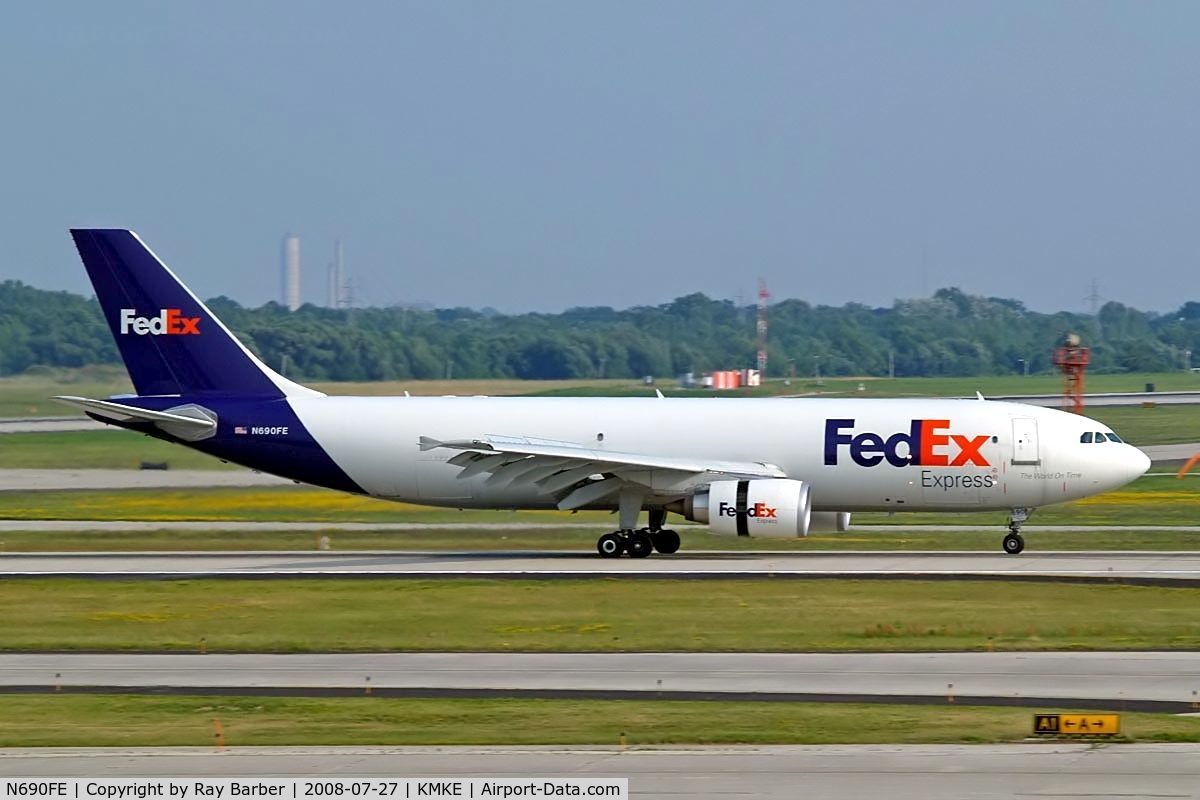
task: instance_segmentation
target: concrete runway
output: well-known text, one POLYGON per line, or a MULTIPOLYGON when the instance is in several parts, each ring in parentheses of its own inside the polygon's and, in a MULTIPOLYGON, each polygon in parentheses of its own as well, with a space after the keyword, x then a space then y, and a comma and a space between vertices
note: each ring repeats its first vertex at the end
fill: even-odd
POLYGON ((198 748, 127 749, 0 749, 0 775, 36 777, 320 776, 413 778, 418 777, 558 777, 628 778, 631 799, 672 800, 679 798, 781 798, 811 800, 846 800, 850 798, 886 798, 890 800, 996 800, 1019 797, 1060 798, 1200 798, 1200 744, 1091 745, 1049 743, 998 745, 730 746, 617 750, 611 747, 364 747, 232 748, 223 752, 198 748))
POLYGON ((54 416, 50 417, 27 417, 5 418, 0 419, 0 435, 15 433, 64 432, 100 430, 119 430, 115 426, 107 425, 98 421, 88 418, 69 416, 54 416))
POLYGON ((1178 461, 1184 461, 1200 453, 1200 443, 1188 443, 1146 446, 1141 448, 1153 462, 1178 461))
POLYGON ((1200 582, 1200 552, 1087 552, 1069 551, 1027 552, 1015 557, 998 552, 931 551, 919 552, 877 551, 823 551, 802 553, 698 552, 640 559, 602 559, 588 552, 389 552, 283 551, 279 552, 101 553, 0 553, 0 577, 55 576, 119 578, 259 577, 419 578, 477 576, 552 578, 609 576, 669 578, 772 577, 776 578, 867 577, 964 579, 1061 579, 1094 581, 1121 580, 1159 583, 1200 582))
POLYGON ((1079 701, 1090 707, 1186 712, 1200 699, 1200 652, 894 653, 476 653, 216 654, 104 654, 94 653, 0 654, 0 687, 8 691, 101 690, 119 689, 154 693, 217 690, 225 694, 363 694, 368 684, 375 694, 434 695, 465 693, 502 695, 696 698, 893 701, 946 703, 951 693, 959 703, 1058 705, 1079 701))
MULTIPOLYGON (((1130 392, 1096 393, 1084 395, 1085 415, 1087 407, 1133 406, 1151 402, 1156 405, 1187 405, 1200 403, 1200 391, 1164 391, 1160 392, 1130 392)), ((988 395, 987 400, 1005 401, 1052 408, 1060 408, 1064 405, 1062 393, 1035 395, 1030 394, 1018 395, 988 395)))
POLYGON ((165 488, 243 487, 293 485, 293 481, 272 475, 240 469, 230 470, 200 470, 44 469, 0 469, 0 491, 95 490, 165 488))

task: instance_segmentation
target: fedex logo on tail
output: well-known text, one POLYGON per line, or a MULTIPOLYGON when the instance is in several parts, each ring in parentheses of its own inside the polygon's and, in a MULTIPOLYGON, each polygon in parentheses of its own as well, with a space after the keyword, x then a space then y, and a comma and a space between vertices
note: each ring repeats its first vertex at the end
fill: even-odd
POLYGON ((199 327, 200 317, 186 317, 179 308, 161 309, 158 315, 154 317, 138 316, 135 309, 122 308, 120 312, 120 321, 119 330, 120 334, 151 335, 200 335, 199 327))
POLYGON ((985 467, 992 466, 980 449, 991 438, 987 435, 969 436, 949 433, 950 421, 943 419, 913 419, 908 431, 897 432, 886 437, 872 432, 853 433, 855 419, 828 419, 825 427, 824 465, 837 465, 842 447, 847 448, 852 462, 864 467, 873 467, 886 460, 891 466, 902 467, 912 465, 962 467, 970 466, 985 467))

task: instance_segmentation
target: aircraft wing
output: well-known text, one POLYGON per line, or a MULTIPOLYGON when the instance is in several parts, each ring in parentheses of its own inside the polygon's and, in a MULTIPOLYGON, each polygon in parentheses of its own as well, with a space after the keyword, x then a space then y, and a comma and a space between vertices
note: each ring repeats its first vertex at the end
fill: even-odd
POLYGON ((777 465, 761 462, 736 462, 613 451, 586 447, 577 443, 526 437, 488 435, 477 439, 443 441, 423 436, 418 441, 422 451, 445 448, 462 451, 449 459, 449 463, 462 468, 459 479, 489 472, 486 484, 498 487, 532 484, 549 494, 565 493, 557 505, 564 510, 578 508, 605 498, 629 486, 656 496, 682 496, 698 486, 719 479, 780 478, 787 476, 777 465))

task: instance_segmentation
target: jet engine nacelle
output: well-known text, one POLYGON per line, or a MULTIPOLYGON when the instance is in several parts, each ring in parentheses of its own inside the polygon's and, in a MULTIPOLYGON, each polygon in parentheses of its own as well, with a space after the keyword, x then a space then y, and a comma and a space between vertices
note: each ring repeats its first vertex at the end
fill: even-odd
POLYGON ((807 536, 810 529, 811 506, 809 485, 802 481, 787 479, 761 479, 736 481, 716 481, 704 489, 699 489, 691 497, 667 507, 691 520, 708 524, 713 533, 720 535, 750 536, 765 538, 790 538, 807 536))
POLYGON ((809 533, 838 533, 845 532, 850 529, 851 512, 839 511, 834 512, 824 511, 815 511, 811 513, 809 533))

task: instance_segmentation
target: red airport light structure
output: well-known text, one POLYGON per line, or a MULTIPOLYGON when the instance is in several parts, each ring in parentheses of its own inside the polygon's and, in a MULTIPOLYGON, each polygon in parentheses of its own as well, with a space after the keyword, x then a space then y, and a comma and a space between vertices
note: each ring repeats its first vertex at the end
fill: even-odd
POLYGON ((1085 384, 1085 375, 1090 355, 1090 348, 1081 345, 1081 341, 1078 335, 1071 333, 1066 336, 1063 345, 1055 349, 1053 362, 1062 372, 1064 381, 1063 396, 1063 408, 1082 415, 1084 407, 1083 397, 1085 384))

